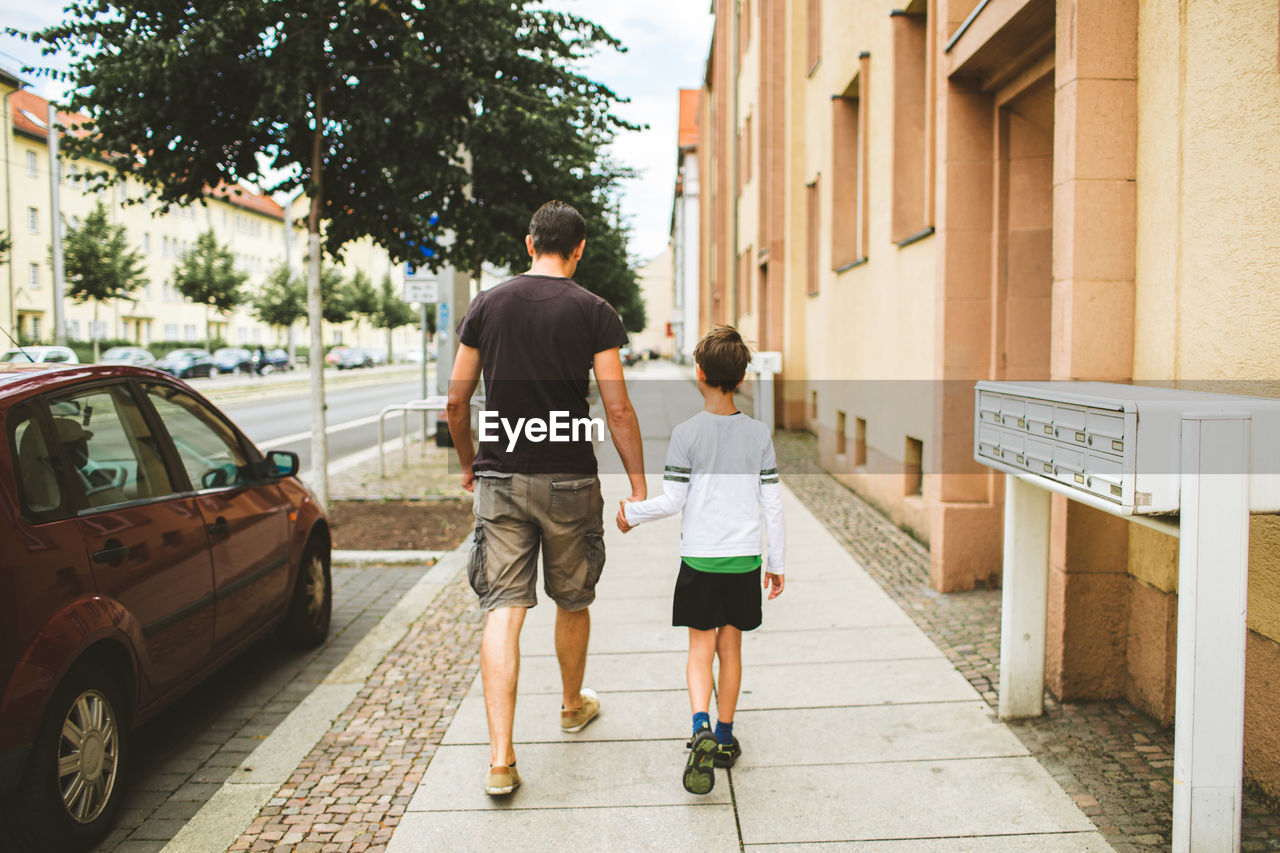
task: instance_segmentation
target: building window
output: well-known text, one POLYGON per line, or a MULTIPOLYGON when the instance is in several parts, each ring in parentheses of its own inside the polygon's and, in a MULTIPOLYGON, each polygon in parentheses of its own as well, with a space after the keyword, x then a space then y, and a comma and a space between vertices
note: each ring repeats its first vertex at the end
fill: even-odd
POLYGON ((164 327, 164 340, 169 341, 178 341, 178 325, 175 323, 166 323, 164 327))
POLYGON ((38 160, 36 152, 28 151, 25 156, 26 170, 26 174, 31 177, 36 177, 38 173, 38 160))
POLYGON ((923 442, 908 435, 905 439, 904 466, 904 494, 909 496, 922 494, 922 468, 923 442))
POLYGON ((38 263, 29 263, 29 286, 31 290, 37 290, 41 288, 40 269, 38 263))
POLYGON ((37 315, 30 315, 30 339, 34 341, 41 341, 41 318, 37 315))
POLYGON ((69 338, 73 340, 81 340, 80 329, 80 321, 76 320, 66 320, 66 331, 69 338))
POLYGON ((150 233, 143 233, 142 250, 144 254, 151 254, 151 237, 150 233))
POLYGON ((196 340, 196 326, 193 324, 184 324, 184 340, 188 342, 192 342, 196 340))
POLYGON ((868 136, 865 117, 869 114, 867 103, 869 55, 862 54, 859 73, 840 96, 832 99, 832 126, 833 130, 831 256, 831 267, 839 271, 866 259, 868 255, 868 187, 867 164, 868 136))
POLYGON ((37 208, 33 207, 28 207, 27 212, 27 229, 30 234, 39 234, 39 212, 37 208))
POLYGON ((930 59, 927 11, 918 14, 896 11, 892 14, 893 44, 893 144, 891 241, 898 243, 920 236, 931 223, 930 198, 932 183, 930 156, 932 149, 932 118, 929 107, 930 59))
POLYGON ((866 418, 857 418, 855 421, 855 436, 854 463, 855 467, 862 467, 866 465, 867 461, 866 418))
POLYGON ((819 289, 820 215, 820 193, 819 178, 806 186, 806 293, 810 295, 817 294, 819 289))
POLYGON ((237 331, 238 337, 238 343, 241 345, 246 345, 249 341, 249 330, 244 327, 239 327, 237 331))
POLYGON ((752 263, 753 249, 749 245, 738 257, 736 291, 736 313, 740 316, 751 312, 750 299, 751 295, 752 263))
POLYGON ((821 0, 808 0, 807 7, 807 22, 806 43, 808 72, 811 76, 816 69, 821 59, 821 30, 822 4, 821 0))
POLYGON ((107 321, 98 320, 100 321, 93 321, 91 324, 93 331, 93 336, 95 339, 102 340, 106 338, 108 334, 108 325, 107 321))
POLYGON ((847 438, 846 434, 847 424, 846 412, 837 410, 836 415, 836 454, 842 456, 846 454, 847 450, 847 438))

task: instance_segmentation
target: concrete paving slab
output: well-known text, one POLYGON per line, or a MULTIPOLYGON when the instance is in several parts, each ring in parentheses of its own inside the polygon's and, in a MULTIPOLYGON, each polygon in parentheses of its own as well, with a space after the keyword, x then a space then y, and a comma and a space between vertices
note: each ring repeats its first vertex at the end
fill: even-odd
POLYGON ((837 590, 829 590, 826 595, 788 597, 787 590, 779 598, 765 602, 763 626, 767 629, 789 630, 897 626, 909 627, 914 624, 887 596, 870 592, 866 595, 842 594, 837 590))
POLYGON ((742 695, 739 704, 740 709, 807 708, 973 700, 977 696, 972 687, 945 658, 917 660, 744 666, 742 695))
MULTIPOLYGON (((792 853, 835 853, 842 850, 851 853, 1110 853, 1113 849, 1100 834, 1096 833, 1074 833, 918 839, 843 843, 789 844, 785 848, 792 853)), ((743 849, 749 853, 776 853, 778 847, 774 845, 746 845, 743 849)))
MULTIPOLYGON (((689 708, 686 690, 673 690, 600 694, 602 709, 600 715, 579 733, 567 734, 559 730, 560 693, 519 695, 513 732, 516 743, 641 740, 669 740, 683 735, 689 726, 689 708)), ((443 744, 488 744, 487 720, 482 695, 471 692, 462 702, 443 740, 443 744)))
POLYGON ((491 798, 482 791, 488 756, 488 745, 442 746, 435 755, 407 809, 411 811, 477 811, 644 806, 688 806, 730 802, 730 787, 722 776, 712 792, 702 797, 684 791, 680 779, 686 755, 683 738, 664 741, 586 742, 563 744, 524 744, 516 753, 523 784, 509 798, 491 798))
POLYGON ((1093 825, 1033 757, 944 761, 901 762, 813 767, 779 767, 734 769, 734 789, 744 844, 850 841, 1094 831, 1093 825))
POLYGON ((669 851, 674 849, 695 850, 704 853, 736 853, 739 849, 733 809, 729 804, 630 808, 593 808, 526 811, 515 809, 498 814, 491 812, 408 812, 401 818, 387 853, 418 853, 422 851, 485 850, 517 850, 526 853, 560 853, 567 850, 669 851))
MULTIPOLYGON (((686 629, 671 627, 669 617, 664 624, 627 623, 620 629, 613 629, 612 624, 593 617, 592 631, 589 647, 589 659, 598 654, 652 652, 682 652, 687 650, 688 640, 686 629)), ((521 635, 521 645, 522 659, 540 655, 554 655, 554 630, 549 624, 527 624, 521 635)))
MULTIPOLYGON (((584 685, 602 694, 627 691, 686 690, 685 674, 686 654, 682 652, 611 654, 592 653, 588 657, 584 685)), ((522 657, 518 688, 520 695, 547 693, 561 694, 562 688, 558 663, 553 656, 522 657)), ((478 692, 480 681, 478 675, 472 689, 478 692)))
POLYGON ((766 664, 805 663, 923 658, 943 658, 942 653, 916 627, 893 627, 833 629, 823 631, 799 631, 763 630, 745 633, 743 641, 743 661, 746 668, 766 664))
POLYGON ((939 759, 1022 756, 1028 751, 1006 727, 993 720, 990 708, 983 701, 972 701, 929 704, 738 712, 734 731, 742 740, 744 752, 735 766, 739 768, 802 765, 822 765, 939 759), (820 752, 804 748, 802 733, 813 731, 837 733, 823 740, 820 752))

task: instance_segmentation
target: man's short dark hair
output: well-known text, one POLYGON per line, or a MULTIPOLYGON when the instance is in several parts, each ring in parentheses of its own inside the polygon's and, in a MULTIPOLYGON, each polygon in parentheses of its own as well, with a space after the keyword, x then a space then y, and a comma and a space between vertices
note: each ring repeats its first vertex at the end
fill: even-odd
POLYGON ((573 206, 557 200, 548 202, 536 211, 530 221, 529 234, 532 239, 535 254, 541 255, 556 254, 568 260, 577 246, 586 238, 586 226, 584 218, 573 206))
POLYGON ((730 393, 741 384, 751 357, 751 351, 736 328, 721 325, 714 328, 697 343, 694 352, 695 361, 705 374, 707 384, 730 393))

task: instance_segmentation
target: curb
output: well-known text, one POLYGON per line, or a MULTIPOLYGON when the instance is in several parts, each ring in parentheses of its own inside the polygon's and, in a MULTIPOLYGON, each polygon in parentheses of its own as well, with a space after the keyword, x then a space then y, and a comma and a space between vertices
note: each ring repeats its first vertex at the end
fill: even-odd
MULTIPOLYGON (((164 847, 162 853, 223 853, 248 828, 278 789, 283 785, 357 695, 371 673, 406 634, 414 621, 432 604, 467 561, 470 541, 449 552, 431 552, 443 555, 347 655, 244 760, 215 793, 164 847)), ((372 554, 405 553, 401 552, 363 552, 372 554)))

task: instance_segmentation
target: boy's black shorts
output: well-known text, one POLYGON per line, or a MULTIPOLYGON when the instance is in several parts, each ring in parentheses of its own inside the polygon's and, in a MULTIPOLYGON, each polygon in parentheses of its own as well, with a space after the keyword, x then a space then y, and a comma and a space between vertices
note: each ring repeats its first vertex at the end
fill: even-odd
POLYGON ((729 625, 744 631, 754 630, 762 624, 762 592, 760 567, 745 573, 718 573, 698 571, 682 561, 676 582, 673 603, 673 626, 709 630, 729 625))

